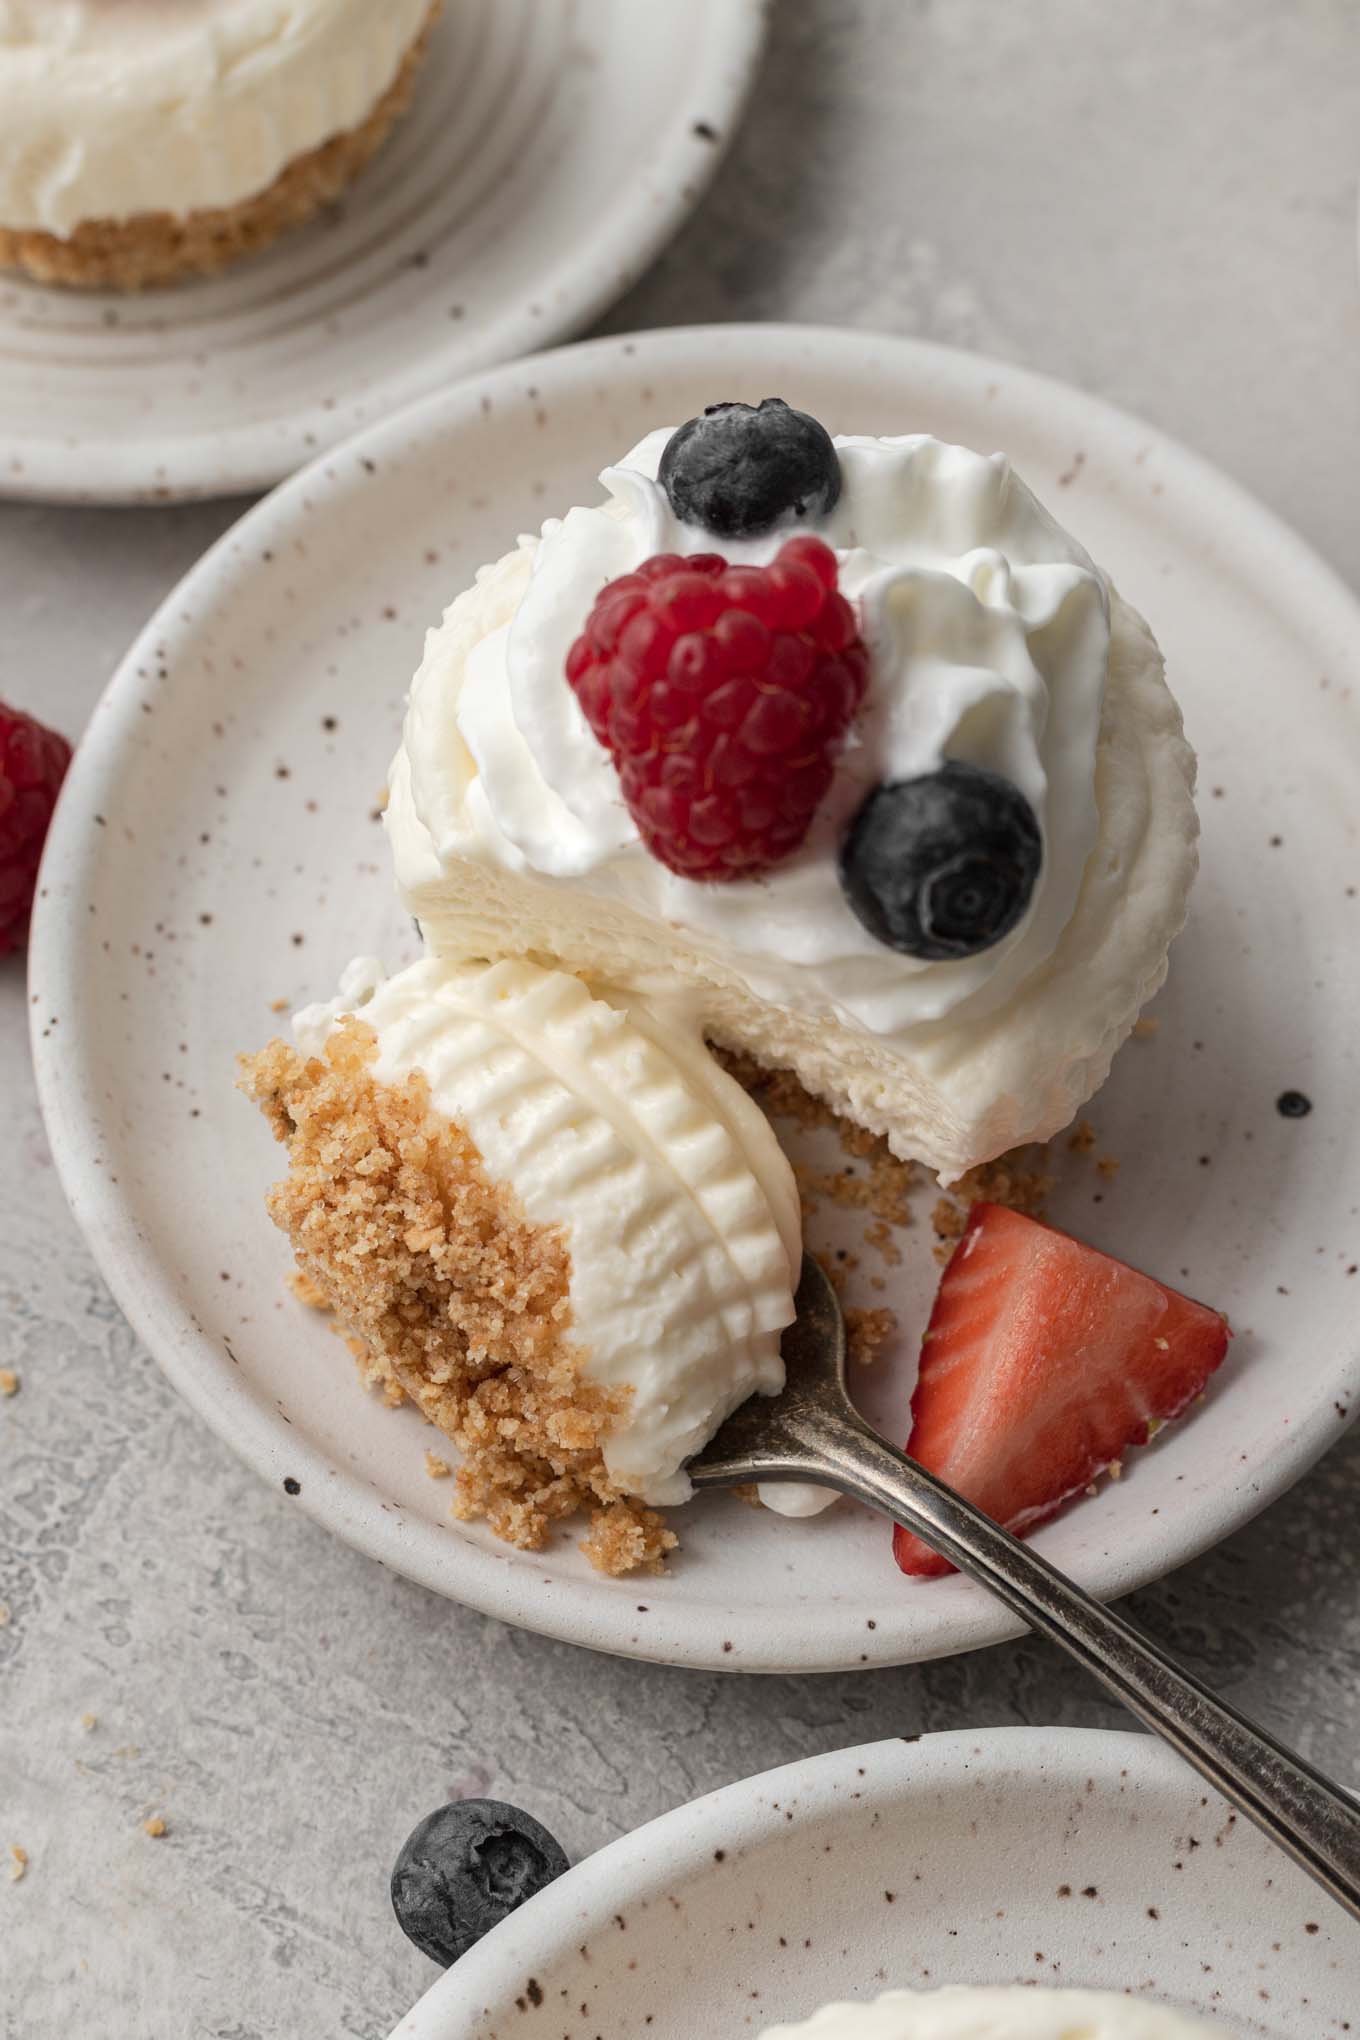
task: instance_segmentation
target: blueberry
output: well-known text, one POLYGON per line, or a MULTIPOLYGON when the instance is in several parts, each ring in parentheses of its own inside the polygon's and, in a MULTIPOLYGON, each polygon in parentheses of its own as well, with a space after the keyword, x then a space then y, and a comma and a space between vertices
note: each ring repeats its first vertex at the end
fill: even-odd
POLYGON ((840 852, 841 884, 854 913, 875 938, 897 951, 927 960, 959 958, 987 950, 1017 925, 1029 903, 1042 862, 1042 838, 1034 812, 1018 788, 1000 776, 963 762, 949 761, 934 773, 877 787, 859 809, 840 852))
POLYGON ((832 440, 819 421, 774 397, 753 406, 737 402, 712 405, 673 433, 662 454, 658 477, 677 518, 725 538, 751 538, 786 520, 826 517, 841 494, 840 466, 832 440))
POLYGON ((504 1918, 568 1869, 568 1859, 559 1844, 537 1820, 511 1805, 487 1800, 462 1800, 445 1804, 418 1824, 401 1849, 391 1877, 391 1899, 401 1930, 432 1960, 447 1968, 504 1918))

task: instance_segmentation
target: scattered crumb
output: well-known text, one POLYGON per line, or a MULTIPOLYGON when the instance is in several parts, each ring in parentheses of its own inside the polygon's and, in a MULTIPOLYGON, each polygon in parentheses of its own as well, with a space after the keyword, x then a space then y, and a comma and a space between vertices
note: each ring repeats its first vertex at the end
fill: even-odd
POLYGON ((1107 1155, 1099 1158, 1096 1163, 1097 1172, 1104 1180, 1113 1180, 1119 1174, 1120 1164, 1119 1159, 1107 1155))
POLYGON ((12 1618, 11 1610, 8 1604, 0 1603, 0 1629, 8 1626, 12 1618))
POLYGON ((1132 1030, 1133 1039, 1149 1039, 1155 1036, 1160 1028, 1160 1019, 1155 1016, 1142 1016, 1135 1023, 1132 1030))
POLYGON ((1042 1218, 1055 1179, 1047 1168, 1048 1157, 1046 1147, 1030 1146, 1013 1150, 966 1173, 952 1189, 951 1194, 970 1208, 979 1201, 1000 1204, 1028 1216, 1042 1218))
POLYGON ((1097 1138, 1096 1130, 1089 1120, 1082 1119, 1077 1122, 1068 1138, 1067 1144, 1069 1149, 1075 1153, 1084 1154, 1090 1152, 1096 1144, 1097 1138))
POLYGON ((0 1396, 7 1398, 12 1397, 19 1392, 21 1385, 21 1377, 9 1368, 0 1369, 0 1396))
POLYGON ((27 1851, 19 1844, 11 1844, 9 1848, 10 1861, 8 1871, 10 1881, 17 1883, 25 1877, 30 1859, 27 1851))
POLYGON ((93 1712, 85 1712, 80 1719, 80 1727, 87 1734, 92 1732, 98 1724, 98 1717, 93 1712))
POLYGON ((270 1002, 269 1009, 272 1013, 280 1014, 288 1011, 291 1003, 287 998, 278 998, 270 1002))
POLYGON ((903 1256, 894 1238, 891 1226, 880 1217, 867 1229, 864 1236, 865 1244, 875 1249, 890 1266, 900 1266, 903 1256))
POLYGON ((451 1477, 452 1469, 448 1463, 431 1450, 425 1450, 425 1469, 428 1477, 433 1480, 443 1480, 451 1477))
POLYGON ((897 1314, 889 1308, 880 1306, 872 1308, 852 1307, 845 1311, 848 1357, 853 1365, 871 1365, 882 1346, 891 1338, 898 1325, 897 1314))
POLYGON ((759 1509, 764 1507, 759 1494, 758 1483, 737 1483, 729 1491, 732 1496, 747 1506, 759 1509))
POLYGON ((143 1832, 150 1838, 157 1839, 167 1835, 167 1823, 160 1815, 153 1815, 142 1822, 143 1832))
POLYGON ((1119 1481, 1123 1475, 1123 1465, 1121 1461, 1116 1460, 1109 1463, 1107 1470, 1111 1481, 1119 1481))
POLYGON ((964 1208, 947 1197, 942 1197, 936 1203, 932 1212, 932 1226, 937 1238, 943 1242, 953 1242, 963 1235, 967 1223, 967 1214, 964 1208))
POLYGON ((299 1266, 287 1276, 286 1281, 294 1297, 307 1308, 322 1311, 328 1310, 330 1306, 324 1293, 310 1275, 299 1266))

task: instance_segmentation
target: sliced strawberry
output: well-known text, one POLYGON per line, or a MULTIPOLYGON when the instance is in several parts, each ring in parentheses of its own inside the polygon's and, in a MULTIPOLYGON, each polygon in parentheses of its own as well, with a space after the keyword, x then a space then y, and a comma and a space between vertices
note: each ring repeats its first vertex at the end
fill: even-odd
MULTIPOLYGON (((1224 1357, 1230 1333, 1224 1316, 1054 1229, 1000 1206, 979 1203, 944 1273, 923 1346, 921 1372, 913 1400, 909 1454, 1017 1535, 1026 1533, 1083 1490, 1130 1445, 1146 1443, 1152 1422, 1173 1419, 1197 1397, 1224 1357)), ((893 1550, 901 1570, 923 1578, 954 1570, 915 1536, 898 1527, 893 1550)))

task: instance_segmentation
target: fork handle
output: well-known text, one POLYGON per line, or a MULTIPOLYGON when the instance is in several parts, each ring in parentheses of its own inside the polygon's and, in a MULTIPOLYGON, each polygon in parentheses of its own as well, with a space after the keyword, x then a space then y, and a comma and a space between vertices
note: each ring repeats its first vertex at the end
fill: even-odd
POLYGON ((782 1477, 822 1480, 894 1519, 1003 1600, 1035 1630, 1060 1646, 1175 1749, 1354 1916, 1360 1919, 1360 1806, 1308 1763, 1228 1705, 1124 1617, 1108 1608, 870 1429, 851 1412, 799 1440, 817 1459, 815 1471, 805 1462, 782 1477))

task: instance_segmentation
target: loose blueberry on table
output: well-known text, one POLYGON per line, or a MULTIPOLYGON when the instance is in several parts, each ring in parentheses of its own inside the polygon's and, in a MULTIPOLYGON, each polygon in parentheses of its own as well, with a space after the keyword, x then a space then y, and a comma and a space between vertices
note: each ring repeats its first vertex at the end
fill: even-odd
POLYGON ((532 1816, 508 1804, 489 1800, 460 1800, 442 1806, 417 1825, 399 1853, 391 1878, 391 1902, 402 1930, 426 1956, 444 1967, 451 1965, 497 1924, 569 1868, 568 1858, 554 1837, 532 1816))

